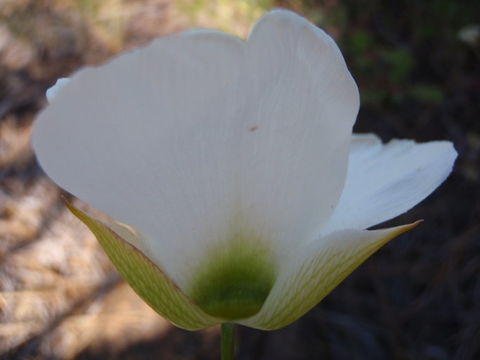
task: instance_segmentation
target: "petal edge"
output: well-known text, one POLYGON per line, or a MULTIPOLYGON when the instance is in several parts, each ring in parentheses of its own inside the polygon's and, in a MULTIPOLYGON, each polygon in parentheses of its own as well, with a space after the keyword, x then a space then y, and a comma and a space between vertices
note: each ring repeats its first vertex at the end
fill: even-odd
POLYGON ((344 189, 336 208, 327 224, 321 231, 322 235, 326 235, 338 230, 350 228, 368 228, 393 218, 407 211, 430 195, 435 189, 441 185, 451 172, 457 155, 452 143, 447 141, 435 141, 420 143, 409 140, 394 139, 384 144, 378 136, 371 134, 353 134, 346 181, 344 189))

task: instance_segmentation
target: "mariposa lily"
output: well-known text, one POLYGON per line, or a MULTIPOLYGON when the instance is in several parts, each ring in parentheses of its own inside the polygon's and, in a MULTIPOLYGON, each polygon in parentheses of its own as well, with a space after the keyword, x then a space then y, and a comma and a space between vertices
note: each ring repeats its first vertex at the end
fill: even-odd
POLYGON ((284 327, 306 313, 370 255, 394 237, 412 228, 417 223, 373 231, 366 229, 403 213, 428 196, 450 174, 456 155, 451 142, 441 141, 419 144, 409 140, 394 140, 385 145, 375 134, 351 135, 359 104, 359 92, 336 44, 326 33, 292 12, 274 9, 259 19, 246 41, 212 30, 195 30, 155 40, 146 47, 120 55, 108 63, 78 71, 38 117, 33 133, 33 145, 41 165, 55 183, 118 221, 100 222, 69 204, 70 210, 94 232, 110 259, 130 285, 154 310, 178 326, 192 331, 228 321, 266 330, 284 327))

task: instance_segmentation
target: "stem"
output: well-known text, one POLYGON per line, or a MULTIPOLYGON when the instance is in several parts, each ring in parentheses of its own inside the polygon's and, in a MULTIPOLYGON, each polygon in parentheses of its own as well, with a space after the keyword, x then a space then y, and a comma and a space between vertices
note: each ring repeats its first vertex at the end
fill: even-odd
POLYGON ((235 325, 232 323, 221 323, 221 360, 234 360, 235 341, 234 336, 234 329, 235 325))

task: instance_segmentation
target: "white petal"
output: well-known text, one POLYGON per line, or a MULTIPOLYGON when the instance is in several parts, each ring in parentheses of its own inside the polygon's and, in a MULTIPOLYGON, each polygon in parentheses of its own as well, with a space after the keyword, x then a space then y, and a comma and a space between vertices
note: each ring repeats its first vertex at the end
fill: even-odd
POLYGON ((259 313, 251 318, 240 322, 244 325, 260 329, 271 330, 283 327, 294 321, 307 312, 327 295, 346 277, 371 255, 391 239, 416 226, 417 223, 386 229, 370 231, 364 230, 341 230, 303 246, 290 258, 288 262, 282 265, 281 271, 278 279, 259 313))
POLYGON ((188 280, 186 264, 195 265, 209 243, 227 239, 234 226, 244 232, 251 231, 266 240, 295 243, 312 236, 328 217, 337 201, 344 181, 350 134, 358 107, 358 92, 336 45, 326 34, 295 14, 284 11, 273 11, 262 18, 247 42, 213 31, 196 31, 158 40, 145 48, 119 57, 107 65, 77 73, 39 118, 34 131, 34 146, 43 168, 61 186, 111 216, 140 230, 152 257, 181 287, 188 280))
POLYGON ((265 15, 256 26, 248 39, 251 73, 256 75, 250 79, 249 90, 247 127, 256 130, 244 134, 240 179, 242 208, 248 212, 250 221, 260 222, 257 228, 266 227, 266 237, 272 236, 283 245, 283 253, 288 254, 291 247, 316 237, 319 229, 329 218, 337 202, 344 184, 351 130, 357 114, 359 102, 358 90, 334 41, 321 30, 291 12, 276 10, 265 15))
POLYGON ((68 78, 61 78, 57 80, 55 84, 46 91, 46 95, 49 102, 52 102, 57 93, 71 80, 68 78))
POLYGON ((450 142, 444 141, 437 141, 425 143, 416 143, 410 140, 393 140, 386 144, 382 144, 381 140, 376 136, 371 134, 353 136, 349 160, 349 164, 346 183, 342 195, 335 211, 327 226, 322 231, 323 235, 344 228, 367 228, 395 217, 407 211, 425 198, 439 186, 450 173, 457 154, 450 142))
POLYGON ((145 48, 120 56, 104 66, 86 69, 74 75, 37 120, 33 135, 33 144, 41 164, 49 176, 62 187, 112 217, 137 229, 147 243, 140 247, 170 275, 177 284, 182 282, 180 270, 191 260, 189 256, 211 239, 213 228, 220 234, 229 225, 233 191, 233 169, 237 167, 238 133, 241 125, 233 115, 237 110, 244 45, 240 40, 217 32, 198 31, 157 40, 145 48))

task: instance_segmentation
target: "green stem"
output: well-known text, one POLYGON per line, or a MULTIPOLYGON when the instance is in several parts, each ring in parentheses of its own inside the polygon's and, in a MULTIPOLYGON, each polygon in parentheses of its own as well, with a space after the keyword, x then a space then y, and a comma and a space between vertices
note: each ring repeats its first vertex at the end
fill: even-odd
POLYGON ((232 323, 221 323, 221 360, 234 360, 235 341, 234 336, 234 329, 235 325, 232 323))

